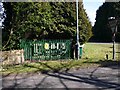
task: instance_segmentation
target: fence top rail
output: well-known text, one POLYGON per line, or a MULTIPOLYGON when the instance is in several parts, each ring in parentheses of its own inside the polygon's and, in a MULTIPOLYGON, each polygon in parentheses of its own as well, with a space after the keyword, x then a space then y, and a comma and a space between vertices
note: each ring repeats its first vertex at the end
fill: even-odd
POLYGON ((73 39, 42 39, 38 40, 34 39, 36 40, 24 39, 19 40, 22 41, 71 41, 73 39))
POLYGON ((71 41, 71 39, 45 39, 37 40, 33 40, 21 39, 20 42, 26 42, 24 43, 29 42, 62 42, 71 41))

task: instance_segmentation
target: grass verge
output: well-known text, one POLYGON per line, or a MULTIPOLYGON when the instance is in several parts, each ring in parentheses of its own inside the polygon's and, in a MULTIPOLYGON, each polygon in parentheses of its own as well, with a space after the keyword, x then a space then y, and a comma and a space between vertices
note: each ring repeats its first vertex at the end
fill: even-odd
POLYGON ((83 55, 82 59, 78 60, 65 60, 49 61, 33 62, 32 63, 28 62, 23 63, 25 64, 19 65, 7 66, 3 67, 2 73, 3 75, 5 74, 22 73, 27 73, 40 72, 45 73, 50 72, 54 72, 67 71, 74 68, 74 69, 85 68, 95 67, 102 66, 108 66, 110 67, 112 65, 118 65, 119 61, 120 60, 113 61, 112 58, 112 44, 94 44, 88 43, 84 46, 83 51, 83 55), (106 60, 105 58, 106 52, 109 56, 109 60, 106 60))
MULTIPOLYGON (((3 71, 2 72, 3 74, 14 73, 20 73, 35 72, 42 72, 43 73, 51 71, 54 72, 64 71, 68 71, 70 69, 77 67, 78 68, 79 66, 79 68, 83 66, 85 67, 85 60, 68 60, 66 61, 49 61, 39 62, 25 63, 21 65, 9 66, 4 67, 3 71)), ((90 66, 88 65, 86 65, 86 66, 90 66)))

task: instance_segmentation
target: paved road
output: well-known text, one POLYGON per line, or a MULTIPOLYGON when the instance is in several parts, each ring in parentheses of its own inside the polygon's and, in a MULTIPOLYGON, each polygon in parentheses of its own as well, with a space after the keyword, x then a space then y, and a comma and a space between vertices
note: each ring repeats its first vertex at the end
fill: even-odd
POLYGON ((36 73, 34 74, 17 74, 13 75, 3 76, 3 87, 6 88, 35 88, 33 89, 42 88, 63 88, 67 90, 69 90, 69 88, 93 88, 98 89, 96 88, 109 89, 114 90, 120 88, 120 85, 118 81, 119 81, 118 77, 119 77, 118 71, 118 67, 112 66, 114 67, 98 67, 90 68, 75 70, 71 70, 67 72, 63 72, 55 73, 49 72, 45 74, 36 73))

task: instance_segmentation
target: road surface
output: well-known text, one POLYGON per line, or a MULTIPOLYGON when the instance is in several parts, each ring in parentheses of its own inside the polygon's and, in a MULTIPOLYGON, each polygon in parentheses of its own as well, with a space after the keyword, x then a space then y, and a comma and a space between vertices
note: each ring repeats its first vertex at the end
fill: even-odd
POLYGON ((74 69, 67 72, 61 72, 55 73, 49 72, 45 74, 38 73, 34 73, 28 74, 30 73, 22 74, 13 74, 5 76, 4 75, 2 80, 3 82, 3 88, 31 88, 36 89, 40 88, 44 89, 51 88, 64 88, 65 90, 69 90, 71 88, 81 88, 86 89, 84 88, 89 88, 100 89, 98 88, 105 89, 116 90, 120 89, 119 76, 119 67, 115 66, 106 67, 102 67, 98 66, 100 67, 95 67, 79 69, 78 70, 74 69))

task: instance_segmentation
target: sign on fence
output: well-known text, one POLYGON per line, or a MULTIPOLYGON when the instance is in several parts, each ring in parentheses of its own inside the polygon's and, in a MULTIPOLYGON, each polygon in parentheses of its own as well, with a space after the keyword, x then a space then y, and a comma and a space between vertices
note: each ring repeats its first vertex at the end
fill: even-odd
POLYGON ((69 40, 39 40, 35 41, 27 40, 21 40, 21 44, 20 45, 22 49, 23 47, 24 51, 24 57, 26 61, 26 59, 29 60, 50 60, 65 59, 70 59, 71 49, 71 41, 69 40))

